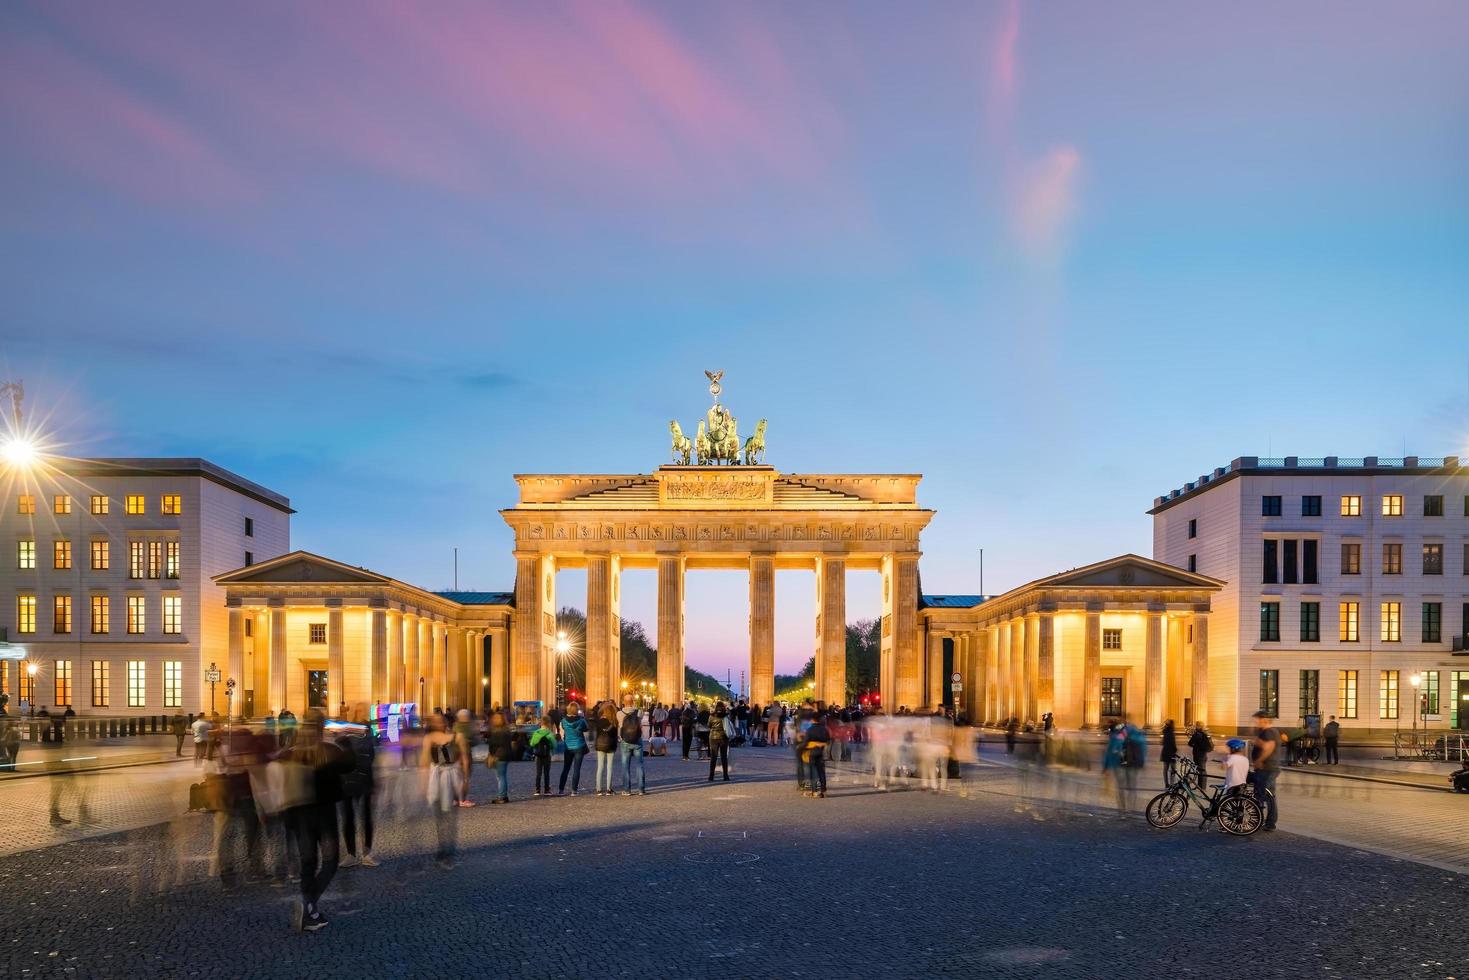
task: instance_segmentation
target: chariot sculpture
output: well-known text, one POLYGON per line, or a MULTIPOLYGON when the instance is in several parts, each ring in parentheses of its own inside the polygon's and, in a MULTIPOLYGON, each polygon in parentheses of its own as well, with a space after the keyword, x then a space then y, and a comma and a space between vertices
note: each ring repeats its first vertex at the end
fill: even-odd
POLYGON ((763 462, 767 421, 763 419, 757 424, 755 433, 742 443, 738 433, 738 423, 727 407, 719 402, 723 371, 705 371, 714 403, 699 422, 693 440, 686 436, 677 420, 670 420, 672 462, 677 465, 717 465, 757 465, 763 462))

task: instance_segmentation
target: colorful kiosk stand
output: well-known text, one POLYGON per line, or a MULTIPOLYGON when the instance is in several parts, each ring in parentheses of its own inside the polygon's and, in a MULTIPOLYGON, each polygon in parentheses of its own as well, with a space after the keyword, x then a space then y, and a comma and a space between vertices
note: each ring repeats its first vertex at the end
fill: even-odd
POLYGON ((369 722, 379 740, 394 744, 400 743, 403 732, 419 727, 418 703, 373 703, 370 710, 369 722))

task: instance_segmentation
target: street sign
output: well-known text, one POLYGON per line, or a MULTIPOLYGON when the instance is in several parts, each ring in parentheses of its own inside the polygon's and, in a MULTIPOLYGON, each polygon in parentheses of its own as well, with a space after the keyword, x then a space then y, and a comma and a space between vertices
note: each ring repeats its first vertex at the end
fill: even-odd
POLYGON ((205 681, 212 684, 217 683, 221 680, 221 671, 215 665, 211 664, 206 670, 204 674, 205 681))
POLYGON ((956 682, 951 684, 951 690, 954 692, 958 692, 962 691, 963 687, 962 683, 956 682))
POLYGON ((961 683, 962 679, 960 672, 954 672, 951 676, 951 682, 955 684, 961 683))

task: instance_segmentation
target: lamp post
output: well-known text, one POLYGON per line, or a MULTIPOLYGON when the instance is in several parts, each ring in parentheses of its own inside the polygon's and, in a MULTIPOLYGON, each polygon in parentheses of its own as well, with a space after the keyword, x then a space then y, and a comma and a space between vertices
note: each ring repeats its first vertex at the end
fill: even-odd
POLYGON ((571 643, 565 631, 558 631, 555 649, 557 654, 556 669, 556 689, 554 693, 554 703, 559 706, 562 701, 562 693, 565 687, 563 669, 564 662, 571 649, 571 643))
MULTIPOLYGON (((234 678, 230 678, 225 681, 227 708, 227 732, 233 719, 232 702, 233 694, 236 686, 236 682, 234 678)), ((210 695, 213 696, 213 690, 210 695)))
POLYGON ((215 662, 211 662, 205 673, 204 678, 210 686, 211 692, 210 714, 213 715, 217 714, 215 695, 216 691, 216 685, 221 679, 221 672, 215 662))
POLYGON ((36 702, 35 678, 39 667, 33 662, 29 662, 26 666, 26 670, 29 677, 29 709, 30 717, 34 719, 35 713, 35 700, 36 702))

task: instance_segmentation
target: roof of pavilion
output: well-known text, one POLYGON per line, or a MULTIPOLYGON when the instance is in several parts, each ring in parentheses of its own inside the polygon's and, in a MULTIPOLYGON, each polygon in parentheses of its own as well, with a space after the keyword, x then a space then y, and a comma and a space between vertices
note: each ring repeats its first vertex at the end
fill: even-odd
POLYGON ((433 593, 451 601, 464 605, 515 606, 515 596, 513 592, 453 591, 440 591, 433 593))
POLYGON ((980 595, 967 594, 957 595, 938 595, 930 594, 921 596, 919 608, 973 608, 992 597, 980 595))
POLYGON ((361 566, 355 566, 302 550, 296 550, 280 556, 214 576, 213 581, 220 586, 282 585, 297 586, 304 585, 357 586, 391 588, 424 597, 430 597, 464 606, 514 606, 514 592, 429 591, 361 566))

